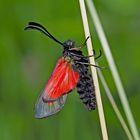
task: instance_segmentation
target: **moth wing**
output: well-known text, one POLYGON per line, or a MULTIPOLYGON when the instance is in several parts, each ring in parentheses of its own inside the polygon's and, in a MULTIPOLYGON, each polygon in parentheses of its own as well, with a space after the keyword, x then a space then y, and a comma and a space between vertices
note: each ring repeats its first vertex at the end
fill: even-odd
POLYGON ((79 79, 79 73, 73 69, 71 63, 68 63, 63 57, 59 59, 53 72, 49 80, 46 85, 45 89, 43 93, 43 97, 42 97, 46 102, 49 101, 55 100, 65 94, 69 92, 75 87, 76 87, 77 83, 79 79))
POLYGON ((44 118, 52 115, 60 111, 63 107, 65 103, 67 96, 67 94, 62 96, 61 97, 54 101, 49 102, 45 102, 42 100, 42 96, 40 96, 38 100, 36 105, 35 106, 35 118, 44 118))
POLYGON ((59 59, 53 72, 49 80, 46 85, 45 89, 37 101, 36 105, 35 106, 35 117, 38 118, 42 118, 47 117, 56 113, 61 110, 64 105, 64 104, 66 100, 66 94, 68 93, 76 86, 79 79, 79 74, 77 71, 73 70, 72 65, 69 63, 68 63, 63 57, 59 59))

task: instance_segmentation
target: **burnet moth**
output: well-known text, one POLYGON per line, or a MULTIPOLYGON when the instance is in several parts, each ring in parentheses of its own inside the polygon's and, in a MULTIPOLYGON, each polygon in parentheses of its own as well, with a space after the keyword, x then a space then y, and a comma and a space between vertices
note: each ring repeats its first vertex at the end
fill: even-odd
MULTIPOLYGON (((67 96, 68 92, 69 93, 76 87, 77 91, 79 94, 80 98, 85 105, 88 110, 94 110, 96 107, 96 103, 95 90, 92 78, 91 79, 91 74, 89 70, 89 59, 90 56, 84 56, 81 50, 82 47, 86 45, 86 42, 89 37, 85 40, 84 44, 79 47, 75 47, 75 45, 74 41, 68 40, 63 43, 56 39, 53 35, 49 33, 47 29, 38 23, 33 22, 29 22, 27 26, 26 25, 25 30, 32 29, 40 31, 63 47, 63 53, 62 57, 58 60, 50 78, 47 83, 44 90, 39 97, 35 105, 35 117, 38 118, 45 118, 54 114, 55 114, 60 111, 63 107, 65 103, 67 96)), ((101 52, 100 50, 100 55, 94 59, 100 58, 99 57, 101 56, 101 52)), ((97 67, 99 66, 93 65, 91 65, 97 67)))

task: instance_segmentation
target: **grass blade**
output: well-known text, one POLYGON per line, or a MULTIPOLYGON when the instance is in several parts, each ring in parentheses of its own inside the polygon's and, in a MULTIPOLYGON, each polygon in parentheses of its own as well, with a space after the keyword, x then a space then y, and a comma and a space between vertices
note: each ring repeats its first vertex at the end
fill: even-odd
POLYGON ((133 140, 132 134, 130 132, 127 126, 125 121, 122 116, 120 111, 119 110, 115 101, 107 84, 101 71, 102 70, 98 70, 98 74, 100 79, 105 91, 108 98, 113 108, 115 113, 116 113, 116 115, 118 118, 127 136, 129 140, 133 140))
MULTIPOLYGON (((100 122, 101 129, 103 138, 104 140, 108 140, 108 137, 106 125, 104 114, 102 103, 100 92, 98 80, 97 75, 96 69, 95 67, 91 67, 92 77, 94 80, 95 86, 95 90, 97 103, 98 111, 100 122)), ((91 35, 90 34, 88 23, 86 11, 85 6, 84 0, 79 0, 80 7, 82 18, 84 28, 85 34, 85 38, 86 38, 91 35)), ((91 39, 90 37, 87 41, 87 47, 89 55, 93 55, 93 50, 91 40, 91 39)), ((90 62, 91 64, 95 64, 94 58, 92 57, 90 57, 90 62)))
POLYGON ((129 124, 129 126, 133 135, 135 140, 139 140, 139 136, 138 131, 136 126, 135 121, 132 114, 129 104, 127 99, 126 94, 124 89, 118 72, 112 55, 110 49, 109 45, 108 43, 104 32, 100 21, 93 2, 92 0, 86 0, 88 8, 90 13, 97 32, 103 48, 108 62, 110 68, 116 85, 121 102, 125 113, 129 124))

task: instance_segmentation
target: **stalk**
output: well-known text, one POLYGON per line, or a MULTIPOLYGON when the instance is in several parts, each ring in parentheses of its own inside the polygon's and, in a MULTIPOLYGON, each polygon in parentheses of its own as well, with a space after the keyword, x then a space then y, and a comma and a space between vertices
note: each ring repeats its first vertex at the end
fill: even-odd
POLYGON ((86 0, 88 8, 92 18, 92 20, 95 26, 95 28, 97 32, 101 43, 109 65, 112 75, 114 79, 115 85, 116 83, 116 89, 117 87, 119 98, 120 96, 121 103, 123 107, 125 114, 126 115, 129 126, 135 140, 139 140, 140 139, 136 125, 128 102, 125 91, 123 86, 118 72, 113 57, 108 43, 103 29, 98 15, 96 11, 96 9, 94 5, 93 0, 86 0))
POLYGON ((116 113, 116 117, 117 115, 119 122, 120 120, 120 125, 121 123, 122 127, 124 130, 129 140, 133 140, 132 134, 130 133, 129 128, 128 128, 124 119, 123 116, 122 117, 120 110, 119 112, 119 108, 118 108, 116 103, 114 99, 108 86, 102 73, 101 70, 98 70, 98 74, 102 84, 104 88, 106 94, 113 108, 115 113, 116 113))
MULTIPOLYGON (((95 85, 95 89, 97 104, 98 111, 100 123, 102 134, 103 140, 108 140, 108 137, 106 125, 104 114, 102 102, 101 97, 99 86, 97 75, 96 69, 95 67, 91 67, 92 77, 95 85)), ((86 37, 90 36, 89 26, 88 23, 86 11, 84 0, 79 0, 80 7, 81 13, 84 29, 85 34, 85 38, 88 38, 86 37)), ((93 55, 93 49, 91 39, 90 37, 87 41, 87 45, 88 53, 89 55, 93 55)), ((90 63, 95 65, 94 57, 90 57, 90 63)))

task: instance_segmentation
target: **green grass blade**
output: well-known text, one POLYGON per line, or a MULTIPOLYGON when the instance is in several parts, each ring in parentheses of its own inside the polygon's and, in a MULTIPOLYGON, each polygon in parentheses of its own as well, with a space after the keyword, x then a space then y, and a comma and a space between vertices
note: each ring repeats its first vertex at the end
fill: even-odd
POLYGON ((139 140, 139 136, 138 131, 136 126, 135 121, 132 114, 129 104, 127 99, 126 94, 124 89, 118 72, 112 55, 110 48, 108 43, 104 32, 100 21, 93 2, 92 0, 86 0, 88 8, 92 18, 93 23, 94 23, 96 31, 97 31, 100 41, 104 50, 108 63, 114 79, 118 92, 118 94, 120 98, 122 105, 128 121, 130 129, 131 129, 133 135, 135 140, 139 140))

